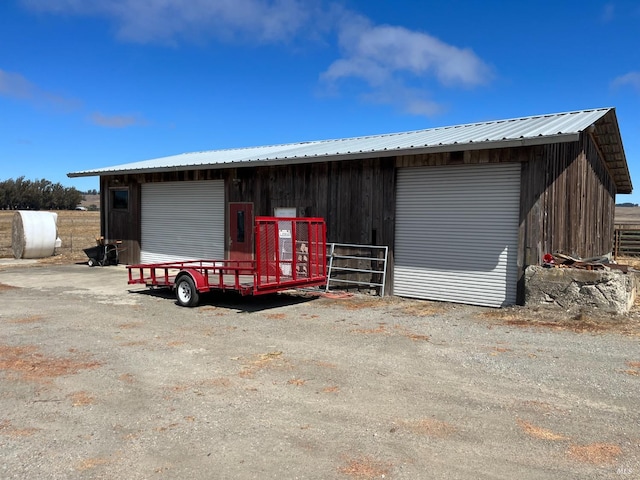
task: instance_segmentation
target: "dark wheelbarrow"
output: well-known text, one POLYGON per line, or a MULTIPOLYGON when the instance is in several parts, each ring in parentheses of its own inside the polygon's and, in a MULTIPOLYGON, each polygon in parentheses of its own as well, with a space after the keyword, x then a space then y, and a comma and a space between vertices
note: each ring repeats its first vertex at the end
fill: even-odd
POLYGON ((87 263, 90 267, 98 265, 102 266, 111 265, 118 265, 119 261, 119 245, 116 243, 107 243, 84 249, 84 251, 89 259, 87 263))

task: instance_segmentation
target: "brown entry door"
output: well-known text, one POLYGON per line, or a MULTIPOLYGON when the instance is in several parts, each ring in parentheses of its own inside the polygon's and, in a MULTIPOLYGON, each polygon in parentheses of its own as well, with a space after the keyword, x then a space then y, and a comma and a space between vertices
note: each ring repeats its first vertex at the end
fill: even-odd
POLYGON ((253 260, 253 203, 229 203, 229 260, 253 260))

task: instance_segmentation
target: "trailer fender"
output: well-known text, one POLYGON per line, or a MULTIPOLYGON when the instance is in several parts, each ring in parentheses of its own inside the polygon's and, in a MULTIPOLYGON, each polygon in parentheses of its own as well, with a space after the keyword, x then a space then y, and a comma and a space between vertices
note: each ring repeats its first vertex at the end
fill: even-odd
POLYGON ((209 292, 210 288, 204 276, 198 271, 194 269, 186 269, 181 271, 176 275, 174 285, 176 285, 181 277, 186 275, 190 277, 193 281, 195 285, 197 291, 201 293, 209 292))

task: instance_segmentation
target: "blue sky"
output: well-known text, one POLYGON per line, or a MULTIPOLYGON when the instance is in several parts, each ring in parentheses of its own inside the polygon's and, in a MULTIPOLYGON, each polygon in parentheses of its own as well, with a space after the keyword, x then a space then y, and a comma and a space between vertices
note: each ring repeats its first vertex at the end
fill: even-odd
POLYGON ((0 11, 0 178, 44 178, 83 190, 98 188, 97 177, 68 179, 67 172, 119 164, 187 152, 377 134, 515 117, 615 106, 635 190, 632 195, 619 195, 617 201, 640 202, 640 4, 636 1, 541 1, 535 2, 461 1, 249 0, 1 0, 0 11))

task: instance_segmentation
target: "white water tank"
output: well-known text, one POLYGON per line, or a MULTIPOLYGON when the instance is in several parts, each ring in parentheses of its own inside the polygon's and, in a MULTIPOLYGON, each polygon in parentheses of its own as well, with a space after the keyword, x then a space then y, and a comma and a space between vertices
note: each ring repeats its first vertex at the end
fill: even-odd
POLYGON ((31 259, 48 257, 53 255, 55 249, 60 243, 57 233, 57 214, 52 212, 28 211, 17 211, 14 216, 12 227, 12 248, 15 259, 31 259))

